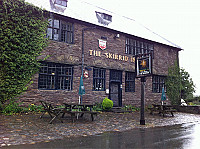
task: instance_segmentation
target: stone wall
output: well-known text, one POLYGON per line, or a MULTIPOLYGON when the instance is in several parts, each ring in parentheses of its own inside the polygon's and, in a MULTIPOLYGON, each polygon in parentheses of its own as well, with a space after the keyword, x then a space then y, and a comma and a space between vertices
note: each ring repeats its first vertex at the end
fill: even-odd
MULTIPOLYGON (((125 40, 126 34, 120 33, 120 38, 113 38, 118 32, 99 27, 99 28, 89 30, 84 32, 84 67, 98 67, 106 69, 106 89, 109 89, 109 81, 110 69, 122 70, 122 104, 125 105, 131 104, 136 106, 140 105, 141 90, 141 86, 140 79, 135 80, 135 93, 125 92, 125 71, 135 72, 135 61, 134 57, 125 53, 125 40), (101 37, 107 37, 107 48, 104 50, 99 49, 98 44, 98 39, 101 39, 101 37)), ((49 55, 47 61, 52 62, 60 63, 69 64, 74 66, 73 85, 73 91, 57 90, 38 90, 38 73, 33 78, 34 83, 30 86, 27 92, 20 96, 20 101, 28 104, 33 103, 38 104, 40 100, 45 100, 53 102, 57 104, 61 104, 64 102, 78 102, 79 95, 78 97, 79 84, 81 73, 81 64, 82 60, 81 56, 82 50, 82 28, 88 27, 79 23, 74 23, 74 44, 69 44, 50 40, 48 45, 42 53, 42 55, 38 58, 42 59, 49 55)), ((168 46, 163 45, 158 43, 153 43, 154 45, 153 70, 153 74, 162 75, 167 75, 168 71, 168 67, 174 63, 178 56, 178 51, 168 46)), ((86 95, 83 95, 83 102, 87 102, 91 103, 102 102, 103 99, 109 95, 104 91, 93 91, 93 71, 91 70, 88 78, 84 78, 83 82, 85 87, 86 95)), ((159 102, 161 97, 161 93, 152 93, 152 77, 147 77, 145 89, 145 96, 146 104, 149 104, 153 102, 159 102)))
POLYGON ((200 114, 200 106, 176 106, 177 111, 182 112, 196 114, 200 114))

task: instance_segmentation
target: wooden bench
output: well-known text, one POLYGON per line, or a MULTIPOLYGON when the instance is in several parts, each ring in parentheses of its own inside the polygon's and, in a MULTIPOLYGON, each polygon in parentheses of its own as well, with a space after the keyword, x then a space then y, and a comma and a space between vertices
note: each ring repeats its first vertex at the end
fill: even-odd
POLYGON ((52 105, 52 104, 45 101, 40 101, 44 109, 44 111, 42 111, 42 115, 39 117, 42 118, 46 112, 47 113, 48 113, 51 118, 53 118, 49 121, 50 125, 53 121, 53 120, 57 118, 60 119, 61 122, 63 123, 62 119, 58 116, 64 112, 64 108, 56 108, 53 106, 52 105))
POLYGON ((170 113, 171 113, 172 116, 174 116, 173 112, 176 112, 178 110, 174 109, 175 108, 171 105, 159 105, 153 104, 151 108, 147 108, 150 110, 150 114, 153 114, 154 112, 158 112, 158 113, 163 115, 164 118, 165 114, 170 113))
POLYGON ((65 113, 67 113, 71 115, 71 118, 73 122, 74 122, 74 121, 77 116, 77 119, 80 114, 80 117, 83 117, 84 114, 89 114, 91 115, 91 119, 93 122, 94 118, 94 115, 96 115, 100 112, 92 111, 94 105, 93 104, 89 104, 85 103, 87 104, 71 103, 63 103, 65 106, 65 110, 62 117, 64 117, 65 113))
POLYGON ((87 110, 87 108, 79 108, 73 107, 73 109, 71 108, 57 108, 52 105, 52 104, 45 101, 40 101, 44 109, 44 111, 42 111, 42 115, 39 117, 42 118, 46 112, 47 113, 48 113, 51 118, 53 118, 49 121, 50 125, 57 117, 63 124, 62 117, 63 119, 65 114, 70 114, 72 121, 73 123, 77 115, 78 117, 80 113, 80 117, 83 117, 84 114, 89 114, 91 115, 91 119, 93 122, 94 118, 94 115, 96 115, 99 113, 95 111, 90 111, 92 110, 90 107, 90 110, 87 110), (59 115, 63 114, 62 115, 62 116, 59 115))
POLYGON ((72 122, 74 122, 75 118, 76 120, 77 115, 81 114, 80 115, 80 117, 83 117, 84 114, 90 114, 91 116, 91 120, 94 121, 94 115, 97 115, 99 113, 95 111, 66 111, 63 113, 67 113, 71 115, 72 122))
POLYGON ((171 113, 172 117, 174 116, 173 112, 177 112, 178 111, 174 109, 171 109, 167 110, 162 110, 161 113, 163 116, 163 118, 165 114, 170 113, 171 113))

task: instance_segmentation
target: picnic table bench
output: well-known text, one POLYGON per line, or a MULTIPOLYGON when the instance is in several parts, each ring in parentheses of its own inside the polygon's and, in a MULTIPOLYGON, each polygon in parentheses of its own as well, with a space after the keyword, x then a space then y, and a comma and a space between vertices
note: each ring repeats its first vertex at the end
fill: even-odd
POLYGON ((65 108, 58 108, 54 107, 51 103, 44 101, 40 101, 44 109, 44 111, 42 111, 42 115, 39 117, 42 118, 46 112, 47 113, 48 113, 52 119, 49 121, 50 125, 53 121, 53 120, 57 118, 60 119, 61 122, 63 123, 62 119, 58 116, 62 113, 63 113, 64 109, 65 108))
POLYGON ((89 114, 91 115, 91 119, 93 122, 94 118, 94 115, 96 115, 99 113, 95 111, 92 111, 92 109, 94 105, 92 104, 85 104, 69 103, 64 103, 64 106, 66 107, 61 108, 57 108, 52 105, 51 103, 44 101, 40 101, 44 109, 44 111, 42 111, 42 115, 39 117, 42 118, 46 112, 47 113, 48 113, 51 118, 53 118, 49 121, 50 125, 57 117, 63 124, 62 117, 63 119, 65 114, 70 114, 73 123, 75 119, 77 116, 77 120, 79 116, 82 117, 83 117, 84 114, 89 114))
POLYGON ((92 111, 92 109, 94 105, 92 104, 85 104, 69 103, 63 103, 65 106, 65 111, 62 116, 63 118, 66 112, 67 113, 71 115, 71 118, 73 122, 75 122, 73 121, 77 118, 78 119, 79 114, 81 118, 82 117, 83 117, 84 114, 89 114, 91 115, 91 119, 93 122, 94 118, 94 115, 96 115, 99 113, 95 111, 92 111))
POLYGON ((167 105, 163 104, 165 105, 157 104, 152 104, 152 106, 153 107, 149 108, 150 112, 150 114, 154 114, 154 112, 158 112, 158 113, 163 115, 164 118, 165 114, 170 113, 171 113, 172 116, 174 116, 173 112, 176 112, 178 110, 174 109, 175 108, 171 105, 167 105))

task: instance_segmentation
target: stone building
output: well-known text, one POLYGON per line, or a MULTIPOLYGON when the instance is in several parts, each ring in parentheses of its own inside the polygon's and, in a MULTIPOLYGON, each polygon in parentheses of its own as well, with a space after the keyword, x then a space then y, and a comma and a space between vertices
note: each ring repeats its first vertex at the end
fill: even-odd
POLYGON ((40 99, 62 104, 64 102, 78 102, 79 98, 79 87, 81 75, 83 73, 83 82, 85 89, 85 95, 82 96, 82 103, 92 103, 101 102, 106 97, 110 98, 114 102, 114 106, 135 105, 139 105, 141 97, 141 85, 140 78, 136 78, 136 70, 135 68, 136 56, 145 54, 146 53, 151 54, 152 62, 152 75, 146 77, 145 94, 145 100, 147 104, 160 101, 162 89, 165 85, 165 79, 168 73, 168 67, 172 65, 175 61, 179 61, 179 51, 182 50, 180 47, 140 25, 135 20, 121 16, 92 5, 80 0, 26 0, 26 1, 49 11, 50 17, 49 21, 50 23, 47 32, 49 43, 39 58, 42 59, 48 56, 46 60, 41 62, 42 65, 39 73, 34 76, 33 80, 34 82, 28 90, 20 98, 21 101, 26 102, 37 103, 40 99))

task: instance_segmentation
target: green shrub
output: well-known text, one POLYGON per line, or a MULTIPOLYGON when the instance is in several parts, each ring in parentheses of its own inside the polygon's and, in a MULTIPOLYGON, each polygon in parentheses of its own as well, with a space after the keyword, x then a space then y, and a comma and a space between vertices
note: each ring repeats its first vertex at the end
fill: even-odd
POLYGON ((122 109, 129 111, 129 110, 135 112, 135 111, 139 111, 141 109, 132 105, 125 105, 122 109))
POLYGON ((28 111, 33 112, 40 112, 44 110, 42 105, 37 106, 37 105, 32 104, 28 106, 28 111))
POLYGON ((44 109, 42 105, 37 106, 39 105, 30 104, 28 107, 25 107, 21 106, 21 103, 19 103, 14 100, 12 100, 9 104, 2 106, 2 113, 6 115, 12 115, 17 113, 21 113, 36 112, 42 112, 44 109))
POLYGON ((103 110, 108 111, 113 107, 113 101, 109 99, 107 97, 103 100, 102 105, 103 110))
POLYGON ((102 109, 102 103, 96 103, 94 107, 93 108, 94 111, 102 111, 103 107, 102 109))
POLYGON ((22 112, 24 109, 24 108, 19 106, 20 104, 15 102, 14 100, 12 101, 7 105, 6 104, 2 111, 2 113, 7 115, 11 115, 22 112))

